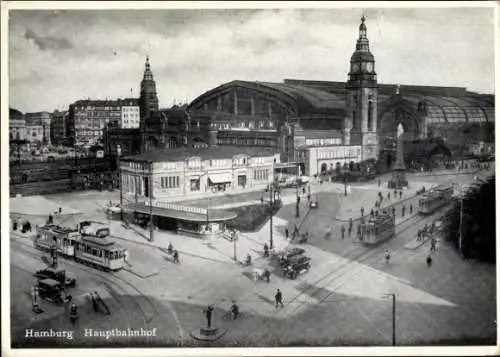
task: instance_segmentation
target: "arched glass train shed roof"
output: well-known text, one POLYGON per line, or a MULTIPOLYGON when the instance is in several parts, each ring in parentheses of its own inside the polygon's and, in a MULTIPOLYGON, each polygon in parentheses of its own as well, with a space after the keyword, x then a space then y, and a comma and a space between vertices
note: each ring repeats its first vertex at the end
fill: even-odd
MULTIPOLYGON (((494 122, 495 118, 494 97, 489 95, 481 95, 453 97, 437 96, 427 96, 402 94, 401 99, 410 103, 417 111, 420 103, 425 103, 427 117, 430 123, 438 124, 469 123, 479 123, 494 122)), ((389 100, 390 96, 384 99, 389 100)))

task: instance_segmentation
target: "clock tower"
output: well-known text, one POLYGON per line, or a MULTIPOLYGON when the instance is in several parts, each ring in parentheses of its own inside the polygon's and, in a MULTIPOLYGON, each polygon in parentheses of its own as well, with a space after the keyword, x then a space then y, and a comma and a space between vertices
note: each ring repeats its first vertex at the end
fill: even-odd
POLYGON ((375 60, 369 48, 369 41, 367 37, 367 28, 365 22, 365 18, 363 15, 359 29, 359 35, 356 45, 356 49, 351 57, 350 64, 350 70, 348 74, 348 80, 346 84, 347 93, 346 108, 346 115, 344 125, 344 137, 346 141, 350 141, 350 145, 362 145, 361 160, 373 159, 377 159, 378 155, 377 114, 377 94, 378 90, 377 77, 375 70, 375 60))

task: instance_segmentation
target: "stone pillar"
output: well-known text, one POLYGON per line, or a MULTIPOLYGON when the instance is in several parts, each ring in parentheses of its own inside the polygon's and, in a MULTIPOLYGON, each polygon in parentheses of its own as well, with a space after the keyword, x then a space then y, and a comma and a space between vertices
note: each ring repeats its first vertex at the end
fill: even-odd
POLYGON ((400 189, 404 187, 408 187, 408 182, 405 177, 405 172, 406 168, 404 162, 404 146, 403 135, 404 131, 401 122, 398 126, 397 139, 396 158, 396 162, 393 169, 393 174, 388 184, 388 188, 400 189))

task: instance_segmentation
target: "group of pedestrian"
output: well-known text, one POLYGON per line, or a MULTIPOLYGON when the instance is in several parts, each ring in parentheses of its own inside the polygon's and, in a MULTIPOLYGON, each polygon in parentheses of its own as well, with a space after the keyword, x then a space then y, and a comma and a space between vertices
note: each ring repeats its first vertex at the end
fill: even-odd
POLYGON ((175 264, 179 264, 180 262, 179 258, 179 254, 177 250, 174 249, 172 244, 170 241, 169 244, 167 248, 167 253, 172 256, 172 260, 175 264))

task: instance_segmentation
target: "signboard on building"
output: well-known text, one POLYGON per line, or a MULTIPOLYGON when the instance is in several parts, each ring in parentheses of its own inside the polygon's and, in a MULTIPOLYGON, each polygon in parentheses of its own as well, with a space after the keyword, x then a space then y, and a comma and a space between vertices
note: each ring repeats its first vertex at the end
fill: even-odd
MULTIPOLYGON (((176 204, 154 200, 152 202, 152 206, 160 208, 168 209, 180 212, 193 213, 206 215, 207 213, 207 209, 196 207, 184 206, 176 204)), ((144 205, 149 206, 150 203, 146 200, 144 205)))

